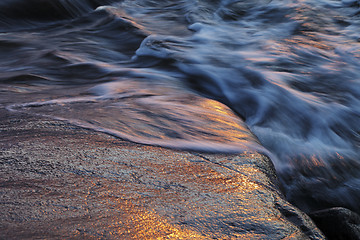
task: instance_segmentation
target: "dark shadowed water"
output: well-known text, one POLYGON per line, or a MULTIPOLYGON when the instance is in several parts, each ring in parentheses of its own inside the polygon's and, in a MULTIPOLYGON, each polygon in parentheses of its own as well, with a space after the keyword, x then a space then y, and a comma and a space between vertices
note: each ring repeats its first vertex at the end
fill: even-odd
POLYGON ((247 147, 259 149, 255 139, 246 139, 237 132, 239 122, 242 118, 272 157, 288 199, 306 212, 334 206, 343 206, 360 213, 360 30, 360 2, 356 0, 191 0, 107 0, 0 0, 0 91, 14 94, 5 106, 10 110, 40 114, 70 121, 76 124, 107 132, 136 142, 196 150, 230 152, 242 151, 247 147), (194 92, 208 98, 206 105, 213 107, 206 112, 202 106, 193 105, 194 92), (209 99, 216 100, 230 107, 238 116, 228 112, 218 103, 209 99))

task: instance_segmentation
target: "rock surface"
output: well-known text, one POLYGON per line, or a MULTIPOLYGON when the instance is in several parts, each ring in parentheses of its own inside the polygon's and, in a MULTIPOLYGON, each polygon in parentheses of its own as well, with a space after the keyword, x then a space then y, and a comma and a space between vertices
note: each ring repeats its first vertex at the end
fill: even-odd
POLYGON ((0 234, 0 239, 35 239, 39 238, 82 239, 256 239, 324 239, 323 235, 315 226, 310 218, 285 201, 277 186, 277 180, 271 161, 265 156, 255 152, 246 152, 242 154, 215 154, 181 151, 137 144, 121 140, 102 133, 84 129, 59 121, 31 116, 20 113, 12 113, 0 108, 0 234))
POLYGON ((356 240, 360 239, 360 216, 356 213, 348 209, 340 207, 326 209, 310 213, 310 216, 326 235, 328 239, 332 240, 356 240))

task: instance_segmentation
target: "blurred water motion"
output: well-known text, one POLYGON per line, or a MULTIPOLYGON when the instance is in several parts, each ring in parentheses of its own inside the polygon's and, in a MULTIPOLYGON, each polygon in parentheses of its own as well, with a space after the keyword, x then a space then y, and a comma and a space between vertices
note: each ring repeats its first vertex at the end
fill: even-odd
POLYGON ((239 152, 249 148, 261 151, 272 157, 287 197, 307 212, 333 206, 342 206, 360 212, 358 203, 360 196, 359 160, 360 132, 360 84, 359 5, 357 1, 306 0, 240 1, 139 0, 111 1, 83 0, 72 3, 68 1, 4 0, 0 4, 0 62, 2 96, 11 96, 1 103, 10 110, 49 116, 141 143, 204 151, 239 152), (243 132, 248 128, 256 135, 257 139, 243 132), (33 10, 25 10, 31 5, 33 10), (263 149, 259 142, 268 150, 263 149))
POLYGON ((101 131, 136 142, 184 149, 217 152, 240 152, 251 148, 266 151, 258 142, 245 125, 231 110, 224 105, 216 101, 199 97, 195 94, 187 93, 178 88, 171 88, 158 83, 149 84, 145 82, 124 81, 95 86, 88 93, 84 93, 79 97, 29 103, 11 106, 8 108, 15 111, 25 111, 68 121, 76 125, 101 131))

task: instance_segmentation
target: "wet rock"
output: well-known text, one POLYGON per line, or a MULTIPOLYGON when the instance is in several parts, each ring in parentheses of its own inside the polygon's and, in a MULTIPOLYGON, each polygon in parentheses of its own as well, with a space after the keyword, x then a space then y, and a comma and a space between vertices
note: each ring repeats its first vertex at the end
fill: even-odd
POLYGON ((360 239, 360 216, 356 213, 348 209, 340 207, 335 207, 337 208, 332 208, 318 211, 310 213, 310 217, 313 219, 317 226, 321 229, 328 239, 332 240, 356 240, 360 239))
POLYGON ((19 113, 11 113, 0 108, 0 226, 0 239, 42 238, 103 239, 288 239, 324 239, 323 235, 315 226, 310 218, 286 201, 278 188, 276 175, 271 161, 264 155, 251 151, 240 154, 214 154, 174 150, 132 143, 101 133, 81 128, 62 122, 19 113))

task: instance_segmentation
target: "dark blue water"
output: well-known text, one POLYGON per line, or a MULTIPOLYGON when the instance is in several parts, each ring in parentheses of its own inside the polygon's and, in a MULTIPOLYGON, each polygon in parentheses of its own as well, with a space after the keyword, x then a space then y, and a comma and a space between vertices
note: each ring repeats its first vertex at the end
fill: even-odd
POLYGON ((266 152, 271 156, 288 199, 306 212, 336 206, 343 206, 360 213, 360 65, 360 2, 356 0, 254 0, 250 1, 220 0, 158 0, 108 0, 1 0, 0 8, 0 92, 13 93, 14 98, 8 100, 7 109, 45 115, 102 131, 137 142, 185 149, 227 152, 242 151, 249 148, 266 152), (257 139, 242 135, 242 120, 257 137, 264 149, 257 143, 257 139), (221 105, 226 104, 235 114, 221 105), (204 111, 204 106, 212 107, 204 111))

